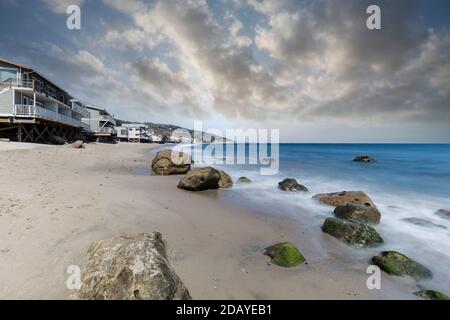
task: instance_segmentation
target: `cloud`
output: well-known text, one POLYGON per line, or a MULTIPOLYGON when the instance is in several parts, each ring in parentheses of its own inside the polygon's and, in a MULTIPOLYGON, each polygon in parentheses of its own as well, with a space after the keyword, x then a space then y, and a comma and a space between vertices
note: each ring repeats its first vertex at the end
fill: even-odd
POLYGON ((80 7, 84 4, 85 0, 42 0, 50 9, 56 13, 61 14, 65 14, 67 9, 70 5, 76 5, 80 7))

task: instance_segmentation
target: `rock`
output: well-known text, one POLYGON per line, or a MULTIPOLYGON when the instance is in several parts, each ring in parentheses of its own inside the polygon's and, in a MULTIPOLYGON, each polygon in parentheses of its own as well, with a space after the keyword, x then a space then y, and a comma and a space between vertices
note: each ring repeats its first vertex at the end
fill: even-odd
POLYGON ((414 293, 414 294, 419 297, 428 300, 450 300, 450 298, 444 294, 440 292, 432 290, 423 290, 419 291, 414 293))
POLYGON ((309 190, 304 186, 298 183, 296 179, 288 178, 287 178, 278 183, 279 189, 280 189, 284 191, 304 192, 308 192, 309 190))
POLYGON ((343 192, 323 194, 316 194, 313 198, 324 204, 330 205, 335 207, 341 205, 351 204, 371 206, 376 207, 372 201, 364 192, 360 191, 343 191, 343 192))
POLYGON ((342 241, 357 247, 373 247, 383 243, 383 240, 376 230, 372 227, 358 222, 348 221, 340 219, 332 218, 327 218, 324 223, 322 227, 322 231, 342 241))
POLYGON ((445 209, 441 209, 439 210, 434 214, 440 217, 445 219, 449 219, 450 221, 450 210, 445 209))
POLYGON ((304 257, 297 248, 296 246, 289 242, 282 242, 284 243, 279 243, 272 246, 266 248, 264 254, 271 258, 271 263, 284 267, 294 267, 306 261, 304 257))
POLYGON ((252 180, 246 177, 240 177, 237 181, 237 183, 242 184, 248 184, 252 183, 252 180))
POLYGON ((442 225, 439 225, 427 220, 418 218, 406 218, 401 220, 420 226, 425 227, 435 227, 443 229, 447 229, 448 228, 442 225))
POLYGON ((72 294, 72 299, 93 300, 180 300, 191 299, 190 294, 180 279, 172 269, 167 261, 165 246, 160 233, 144 233, 136 235, 119 237, 111 240, 103 240, 92 244, 88 252, 88 257, 87 265, 83 273, 81 289, 72 294))
POLYGON ((225 172, 224 171, 220 171, 220 178, 218 184, 220 189, 221 188, 231 188, 233 185, 233 181, 231 177, 225 172))
POLYGON ((167 175, 182 174, 186 174, 191 168, 192 159, 190 154, 169 150, 164 150, 159 152, 158 152, 152 162, 152 168, 153 172, 157 175, 167 175))
POLYGON ((376 207, 371 206, 350 204, 342 205, 336 207, 334 211, 335 216, 341 219, 357 221, 362 223, 375 224, 380 224, 381 215, 379 211, 376 207))
POLYGON ((355 162, 361 162, 368 163, 372 163, 377 162, 374 159, 369 156, 358 156, 352 160, 355 162))
POLYGON ((215 189, 219 188, 219 182, 221 175, 219 171, 211 167, 205 167, 203 168, 196 168, 188 172, 181 180, 178 185, 178 189, 179 188, 192 191, 201 191, 209 189, 215 189))
POLYGON ((400 276, 409 276, 415 279, 428 278, 432 276, 431 271, 422 265, 416 262, 404 255, 400 253, 393 251, 386 251, 377 256, 373 257, 372 261, 375 265, 379 266, 382 270, 391 275, 400 276))
POLYGON ((79 140, 69 145, 72 149, 73 148, 77 149, 84 148, 84 142, 81 140, 79 140))
POLYGON ((48 138, 49 143, 59 145, 63 145, 67 143, 67 141, 63 138, 59 136, 51 135, 48 138))

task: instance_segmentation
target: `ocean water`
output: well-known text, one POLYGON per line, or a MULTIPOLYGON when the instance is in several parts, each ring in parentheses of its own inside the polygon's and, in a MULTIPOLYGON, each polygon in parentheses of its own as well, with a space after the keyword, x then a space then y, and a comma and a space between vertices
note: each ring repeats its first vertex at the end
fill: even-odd
MULTIPOLYGON (((397 250, 424 264, 434 272, 434 278, 428 281, 422 281, 422 285, 449 292, 450 285, 450 221, 440 217, 435 214, 439 209, 450 209, 450 145, 437 144, 280 144, 279 151, 279 171, 274 175, 265 176, 260 174, 260 166, 245 164, 214 164, 214 166, 228 172, 235 180, 241 176, 247 176, 255 182, 249 185, 236 185, 229 191, 255 205, 261 204, 261 209, 267 208, 267 214, 296 218, 317 230, 318 246, 325 246, 320 241, 321 234, 320 227, 326 217, 332 217, 334 208, 320 204, 312 198, 313 194, 344 191, 364 191, 372 198, 382 214, 382 222, 376 228, 385 240, 385 244, 380 248, 372 250, 359 249, 359 252, 367 252, 367 259, 375 252, 382 250, 397 250), (288 193, 277 190, 278 182, 288 177, 294 178, 309 189, 309 193, 288 193), (368 155, 376 159, 377 163, 359 163, 351 161, 358 155, 368 155), (428 221, 427 225, 419 225, 406 221, 409 217, 428 221)), ((245 157, 247 163, 253 157, 249 153, 249 145, 245 145, 245 157)), ((225 149, 224 154, 212 155, 219 161, 227 157, 225 149)))

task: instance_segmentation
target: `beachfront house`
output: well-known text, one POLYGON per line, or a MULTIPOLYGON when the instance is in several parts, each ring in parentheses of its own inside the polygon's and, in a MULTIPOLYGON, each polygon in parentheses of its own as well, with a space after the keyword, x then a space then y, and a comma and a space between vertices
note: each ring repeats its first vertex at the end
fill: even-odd
POLYGON ((85 107, 89 113, 88 117, 82 119, 84 123, 88 125, 91 133, 90 136, 97 141, 115 141, 117 137, 117 132, 115 128, 117 124, 113 116, 104 108, 98 107, 90 104, 85 107))
POLYGON ((118 140, 123 141, 138 143, 146 143, 150 142, 150 136, 147 125, 138 123, 133 123, 129 124, 122 124, 122 126, 116 128, 118 140))
POLYGON ((89 126, 81 119, 89 117, 89 113, 84 105, 80 103, 64 90, 46 77, 31 67, 0 58, 0 137, 21 142, 39 142, 46 143, 56 138, 70 142, 79 139, 83 132, 89 132, 89 126))

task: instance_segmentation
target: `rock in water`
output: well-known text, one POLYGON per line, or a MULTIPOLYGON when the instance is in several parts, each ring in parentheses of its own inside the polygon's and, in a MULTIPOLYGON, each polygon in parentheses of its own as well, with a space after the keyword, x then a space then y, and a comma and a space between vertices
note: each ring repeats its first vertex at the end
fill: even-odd
POLYGON ((179 188, 192 191, 201 191, 209 189, 215 189, 219 188, 219 182, 221 175, 219 171, 211 167, 205 167, 203 168, 197 168, 190 171, 182 178, 178 185, 178 189, 179 188))
POLYGON ((184 300, 191 299, 189 292, 182 282, 167 262, 165 246, 160 233, 144 233, 132 236, 119 237, 111 240, 105 240, 92 244, 88 252, 88 260, 86 268, 82 276, 82 285, 80 290, 74 293, 72 298, 86 300, 184 300))
POLYGON ((368 163, 372 163, 376 162, 375 159, 374 159, 369 156, 358 156, 352 160, 355 162, 361 162, 368 163))
POLYGON ((445 219, 449 219, 450 221, 450 210, 442 209, 441 209, 435 213, 438 216, 445 219))
POLYGON ((380 255, 372 258, 372 262, 380 267, 384 271, 389 274, 397 276, 409 276, 415 279, 430 278, 432 275, 431 271, 422 265, 416 262, 404 255, 400 253, 393 251, 388 251, 380 253, 380 255))
POLYGON ((349 204, 362 205, 376 207, 372 201, 364 192, 360 191, 343 191, 343 192, 323 194, 316 194, 313 198, 324 204, 330 205, 336 207, 336 206, 349 204))
POLYGON ((84 142, 81 140, 79 140, 69 145, 72 148, 81 149, 79 148, 84 148, 84 142))
POLYGON ((340 219, 332 218, 327 218, 324 223, 322 227, 322 231, 342 241, 357 247, 373 247, 379 245, 383 243, 383 239, 373 227, 357 222, 348 221, 340 219))
POLYGON ((375 225, 380 223, 381 215, 379 211, 376 207, 363 205, 345 204, 347 205, 341 205, 336 207, 334 211, 336 217, 347 220, 351 220, 375 225))
POLYGON ((191 168, 191 164, 192 162, 191 155, 181 152, 169 150, 165 150, 158 152, 152 162, 152 168, 153 172, 157 175, 163 175, 186 174, 191 168))
POLYGON ((287 178, 278 183, 279 189, 280 189, 284 191, 303 192, 308 192, 309 190, 304 186, 298 183, 296 179, 288 178, 287 178))
POLYGON ((282 242, 284 243, 279 243, 272 246, 266 248, 264 254, 271 258, 271 263, 284 267, 294 267, 306 261, 304 257, 297 248, 296 246, 289 242, 282 242))
POLYGON ((246 177, 240 177, 239 179, 238 177, 237 183, 242 184, 248 184, 252 183, 252 180, 246 177))
POLYGON ((417 296, 427 300, 450 300, 450 298, 444 294, 440 292, 432 290, 423 290, 413 293, 417 296))
POLYGON ((231 177, 225 172, 224 171, 220 171, 220 178, 218 184, 220 189, 221 188, 231 188, 233 185, 233 181, 231 177))
POLYGON ((442 225, 436 224, 430 221, 424 219, 416 218, 404 218, 406 219, 402 219, 402 220, 422 227, 431 228, 435 227, 443 229, 447 229, 448 228, 442 225))

